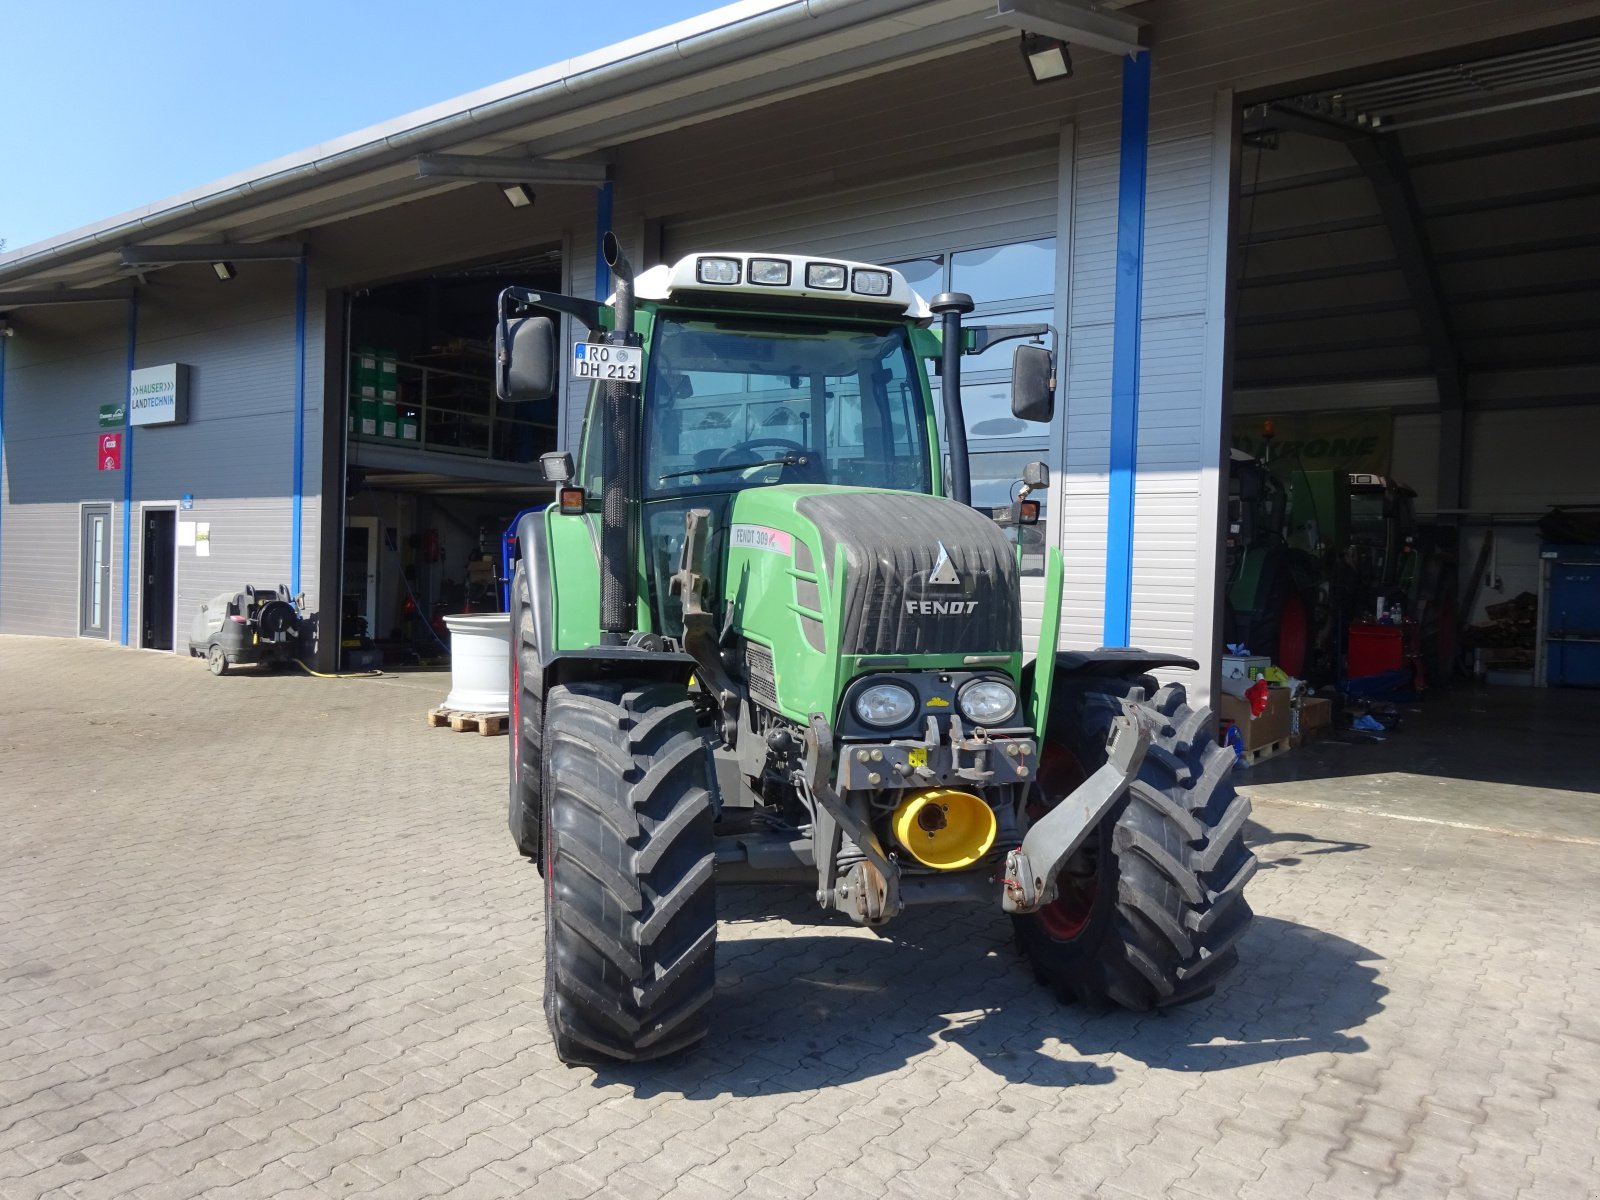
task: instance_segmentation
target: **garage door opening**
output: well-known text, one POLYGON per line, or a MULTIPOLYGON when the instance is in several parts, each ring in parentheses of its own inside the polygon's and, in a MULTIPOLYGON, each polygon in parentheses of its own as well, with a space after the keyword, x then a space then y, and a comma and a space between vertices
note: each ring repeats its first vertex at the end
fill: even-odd
POLYGON ((1592 27, 1532 44, 1486 48, 1388 73, 1311 84, 1243 102, 1235 233, 1230 485, 1227 521, 1227 639, 1327 689, 1335 711, 1387 746, 1375 756, 1286 769, 1301 776, 1429 769, 1454 777, 1527 784, 1554 769, 1562 788, 1593 789, 1575 761, 1562 768, 1568 713, 1600 714, 1600 694, 1540 694, 1535 687, 1600 687, 1600 569, 1578 588, 1563 563, 1600 560, 1600 483, 1591 461, 1600 437, 1600 48, 1592 27), (1495 765, 1508 739, 1542 765, 1495 765))
POLYGON ((1470 678, 1531 686, 1551 682, 1550 655, 1564 637, 1588 635, 1548 604, 1548 549, 1582 533, 1582 520, 1551 521, 1551 512, 1600 504, 1590 453, 1600 439, 1600 141, 1600 39, 1589 36, 1365 80, 1318 84, 1245 107, 1238 202, 1228 597, 1234 635, 1255 653, 1302 658, 1315 682, 1345 682, 1414 664, 1430 687, 1470 678))
POLYGON ((341 641, 347 666, 380 661, 389 666, 438 660, 448 655, 447 614, 503 611, 502 536, 521 511, 547 502, 551 490, 537 473, 538 456, 556 447, 558 402, 507 405, 494 395, 493 338, 496 295, 508 284, 558 291, 562 284, 561 254, 554 246, 517 257, 374 287, 352 297, 349 327, 350 360, 342 578, 341 641))

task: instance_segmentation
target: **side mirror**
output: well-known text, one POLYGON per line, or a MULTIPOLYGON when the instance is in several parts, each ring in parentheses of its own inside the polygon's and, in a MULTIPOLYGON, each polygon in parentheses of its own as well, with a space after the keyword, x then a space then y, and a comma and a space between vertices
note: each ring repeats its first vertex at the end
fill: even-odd
POLYGON ((547 400, 556 394, 557 386, 557 335, 554 321, 548 315, 501 319, 496 335, 497 392, 500 399, 515 402, 547 400))
POLYGON ((1026 464, 1023 469, 1022 476, 1022 483, 1031 491, 1048 490, 1050 483, 1050 473, 1047 464, 1042 461, 1034 461, 1026 464))
POLYGON ((1031 345, 1018 346, 1014 354, 1011 405, 1013 416, 1021 420, 1046 423, 1052 419, 1054 408, 1054 366, 1052 353, 1044 347, 1031 345))
POLYGON ((540 463, 544 480, 549 483, 556 484, 564 483, 571 479, 574 473, 574 465, 571 453, 566 451, 556 451, 541 454, 540 463))

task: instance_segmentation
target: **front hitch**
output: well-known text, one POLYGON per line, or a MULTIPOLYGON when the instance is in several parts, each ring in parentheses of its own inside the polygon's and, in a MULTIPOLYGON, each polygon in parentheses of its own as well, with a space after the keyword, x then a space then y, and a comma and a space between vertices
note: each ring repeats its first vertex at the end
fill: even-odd
POLYGON ((1061 868, 1126 791, 1139 770, 1149 746, 1153 728, 1135 705, 1124 704, 1124 715, 1113 719, 1106 762, 1075 790, 1061 800, 1043 818, 1031 826, 1022 843, 1007 855, 1002 903, 1006 912, 1031 913, 1057 898, 1057 879, 1061 868))

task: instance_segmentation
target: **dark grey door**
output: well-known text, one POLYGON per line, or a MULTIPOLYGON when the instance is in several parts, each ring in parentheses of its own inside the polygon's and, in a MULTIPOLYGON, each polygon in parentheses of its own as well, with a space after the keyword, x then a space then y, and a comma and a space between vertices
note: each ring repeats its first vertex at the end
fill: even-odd
POLYGON ((173 647, 175 537, 176 533, 176 512, 171 509, 145 510, 143 545, 142 647, 170 651, 173 647))
POLYGON ((83 506, 81 521, 80 634, 89 637, 108 638, 110 626, 111 584, 112 511, 109 504, 83 506))

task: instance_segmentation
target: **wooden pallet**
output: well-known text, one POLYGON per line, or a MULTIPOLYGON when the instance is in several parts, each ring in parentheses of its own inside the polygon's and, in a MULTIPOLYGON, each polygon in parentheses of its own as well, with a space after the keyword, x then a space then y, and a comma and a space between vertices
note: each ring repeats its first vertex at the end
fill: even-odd
POLYGON ((1292 747, 1290 738, 1285 737, 1251 750, 1243 751, 1240 757, 1243 762, 1251 766, 1289 751, 1292 747))
POLYGON ((484 737, 507 733, 509 725, 509 715, 504 713, 491 714, 462 712, 441 707, 428 711, 427 724, 434 728, 448 726, 456 732, 476 731, 484 737))

